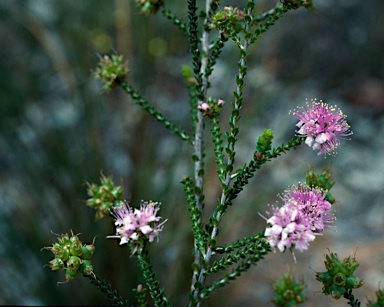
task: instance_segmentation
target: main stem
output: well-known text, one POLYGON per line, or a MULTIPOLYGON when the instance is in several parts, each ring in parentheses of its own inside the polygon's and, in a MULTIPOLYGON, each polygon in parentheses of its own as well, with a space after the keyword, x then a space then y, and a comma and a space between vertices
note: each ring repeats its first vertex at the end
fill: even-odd
MULTIPOLYGON (((195 193, 195 197, 196 205, 200 212, 201 212, 203 208, 202 198, 203 184, 203 169, 204 165, 203 160, 203 144, 204 122, 203 112, 197 112, 197 122, 195 131, 194 148, 194 154, 196 158, 194 165, 195 186, 199 189, 200 193, 195 193)), ((206 75, 206 71, 210 51, 209 44, 209 33, 204 29, 208 22, 210 7, 210 0, 206 0, 205 5, 205 9, 206 17, 205 17, 201 43, 202 43, 202 54, 200 71, 202 78, 201 91, 202 95, 202 99, 199 98, 198 105, 200 105, 207 100, 208 80, 208 76, 206 75)), ((196 239, 195 237, 194 248, 195 263, 200 269, 201 265, 201 256, 196 243, 196 239)), ((192 292, 194 289, 194 285, 197 280, 197 272, 193 272, 191 287, 192 292)), ((197 296, 197 291, 195 290, 197 296)))
MULTIPOLYGON (((234 103, 234 109, 240 110, 242 106, 242 91, 243 85, 238 85, 236 91, 237 97, 234 103)), ((218 225, 224 212, 217 211, 216 215, 213 217, 218 221, 213 228, 210 237, 211 241, 215 240, 218 232, 218 225)), ((208 264, 212 256, 213 249, 208 245, 205 255, 203 255, 204 266, 208 264)), ((198 282, 202 285, 205 279, 205 274, 206 268, 202 267, 199 273, 198 282)), ((231 136, 236 137, 237 133, 235 131, 237 127, 237 123, 239 118, 235 117, 232 120, 233 127, 235 127, 231 129, 231 136)), ((225 187, 228 188, 230 184, 231 178, 231 172, 227 172, 225 180, 225 187)), ((228 195, 224 192, 224 188, 220 201, 221 205, 225 205, 228 195)), ((246 54, 250 41, 246 39, 242 48, 243 54, 246 54)), ((240 63, 240 68, 246 68, 246 56, 242 56, 240 63)), ((238 79, 244 79, 246 72, 246 70, 239 69, 238 79)), ((228 157, 227 165, 234 165, 234 154, 232 157, 228 157)), ((235 142, 228 145, 231 152, 234 152, 235 142)), ((194 292, 194 299, 196 300, 199 292, 196 289, 194 292)), ((247 32, 249 32, 249 25, 247 25, 247 32)), ((198 302, 196 306, 200 306, 200 302, 198 302)), ((249 15, 252 12, 248 11, 249 15)))

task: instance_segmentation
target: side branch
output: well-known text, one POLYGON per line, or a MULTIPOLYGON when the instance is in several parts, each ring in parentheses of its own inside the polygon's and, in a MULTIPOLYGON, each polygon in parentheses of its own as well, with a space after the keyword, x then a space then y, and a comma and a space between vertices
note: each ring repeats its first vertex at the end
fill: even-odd
POLYGON ((274 148, 269 152, 263 155, 262 155, 255 151, 254 158, 249 163, 249 164, 238 170, 236 172, 234 175, 236 179, 231 189, 227 199, 225 205, 228 206, 232 205, 232 200, 236 198, 238 194, 242 191, 244 186, 248 183, 248 180, 254 176, 255 171, 261 168, 261 166, 272 159, 277 157, 289 150, 294 149, 301 144, 305 137, 298 137, 293 139, 286 144, 282 144, 281 146, 274 148))
POLYGON ((171 11, 166 9, 163 7, 162 11, 161 11, 163 15, 175 25, 181 30, 186 33, 188 29, 187 24, 185 23, 180 19, 172 12, 171 11))
POLYGON ((135 103, 143 108, 147 113, 153 117, 158 121, 164 124, 165 127, 181 137, 182 140, 186 140, 191 144, 193 144, 192 138, 187 134, 187 132, 179 128, 173 123, 164 117, 154 106, 149 104, 147 100, 146 100, 140 95, 138 93, 132 86, 128 85, 126 81, 124 81, 119 84, 122 89, 131 96, 135 103))
POLYGON ((128 301, 124 300, 120 295, 119 296, 116 290, 112 289, 112 286, 102 279, 96 275, 95 276, 91 275, 82 275, 85 277, 90 279, 91 280, 91 284, 95 285, 101 292, 105 294, 106 297, 112 301, 114 306, 123 307, 128 307, 129 305, 128 301))
POLYGON ((156 276, 152 269, 152 266, 149 261, 148 253, 143 249, 143 251, 141 254, 137 254, 137 258, 144 277, 146 280, 147 285, 149 289, 151 296, 155 302, 155 306, 172 306, 167 297, 165 296, 164 291, 160 286, 159 282, 156 278, 156 276))

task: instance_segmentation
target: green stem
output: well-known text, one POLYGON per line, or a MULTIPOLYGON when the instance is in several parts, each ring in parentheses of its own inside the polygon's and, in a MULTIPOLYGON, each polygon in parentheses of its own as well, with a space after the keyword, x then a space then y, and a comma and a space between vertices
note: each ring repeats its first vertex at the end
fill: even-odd
POLYGON ((352 293, 352 289, 349 290, 342 296, 348 300, 348 302, 347 304, 353 307, 360 307, 361 304, 359 300, 354 298, 354 295, 352 293))
MULTIPOLYGON (((234 161, 235 152, 234 150, 234 146, 236 142, 236 136, 238 133, 238 128, 237 124, 240 117, 239 112, 242 106, 242 90, 244 86, 243 79, 246 73, 246 51, 250 42, 246 39, 241 49, 241 58, 239 62, 239 72, 236 78, 237 84, 237 88, 235 92, 235 101, 233 105, 233 110, 230 119, 230 123, 231 129, 228 135, 228 144, 227 148, 228 160, 226 164, 226 174, 225 181, 222 185, 223 187, 223 191, 219 207, 214 213, 211 219, 213 225, 209 241, 214 243, 218 232, 218 228, 221 218, 225 211, 225 203, 228 195, 227 191, 231 180, 231 173, 234 161)), ((201 288, 206 278, 206 267, 209 263, 213 253, 211 244, 208 244, 206 252, 203 258, 204 267, 202 267, 199 273, 198 279, 196 284, 201 288)), ((195 300, 197 299, 201 290, 196 289, 193 294, 195 300)), ((249 26, 247 23, 247 31, 249 31, 249 26)), ((200 306, 200 301, 198 301, 197 306, 200 306)), ((249 10, 248 13, 252 13, 249 10)))
POLYGON ((273 149, 269 152, 263 155, 258 155, 256 151, 253 159, 249 163, 249 164, 240 169, 236 171, 235 175, 236 179, 231 190, 230 191, 225 204, 226 207, 232 205, 232 202, 242 190, 244 186, 248 183, 248 180, 254 176, 255 171, 261 168, 261 166, 272 159, 277 157, 289 150, 294 149, 304 141, 305 137, 297 137, 288 142, 285 146, 285 143, 278 147, 273 149))
POLYGON ((153 117, 158 121, 164 124, 165 127, 181 137, 182 140, 186 140, 192 144, 193 142, 191 137, 187 133, 187 132, 179 128, 173 123, 164 117, 154 106, 149 104, 147 100, 146 100, 140 95, 138 93, 134 88, 125 81, 122 81, 119 85, 125 92, 129 94, 136 104, 142 107, 147 113, 153 117))
MULTIPOLYGON (((196 88, 198 101, 197 106, 201 105, 203 102, 207 101, 208 77, 206 71, 208 63, 209 51, 209 32, 205 30, 208 23, 210 6, 211 5, 210 0, 205 0, 205 11, 204 30, 202 34, 201 45, 202 43, 202 50, 201 54, 198 45, 199 41, 198 36, 198 19, 196 13, 197 9, 196 0, 188 0, 189 39, 190 43, 194 70, 194 75, 197 81, 196 88)), ((203 140, 204 130, 204 118, 202 112, 197 112, 197 122, 195 126, 194 152, 193 156, 194 160, 195 196, 195 202, 196 210, 200 212, 202 211, 204 198, 203 189, 204 161, 203 162, 204 154, 203 140)), ((197 238, 195 236, 194 241, 194 266, 200 268, 201 266, 201 258, 202 256, 198 246, 197 238)), ((195 299, 198 292, 195 288, 197 277, 195 269, 192 276, 191 290, 193 293, 193 298, 195 299)), ((200 224, 200 220, 196 222, 200 224)), ((195 109, 191 111, 194 113, 195 109)))
POLYGON ((180 19, 172 12, 171 11, 166 9, 163 7, 161 11, 164 16, 168 19, 181 30, 186 33, 187 31, 187 24, 185 23, 180 19))
POLYGON ((106 298, 107 298, 112 301, 114 306, 123 307, 127 307, 129 306, 127 301, 125 300, 120 296, 118 294, 116 290, 112 289, 112 286, 96 275, 82 275, 85 277, 90 279, 91 280, 91 284, 95 285, 101 292, 105 294, 106 298))
POLYGON ((165 295, 164 290, 160 286, 160 284, 156 277, 155 273, 153 271, 152 266, 149 259, 148 253, 144 247, 140 253, 135 254, 137 258, 144 277, 147 285, 149 289, 151 297, 152 297, 155 303, 155 306, 172 306, 168 299, 165 295))

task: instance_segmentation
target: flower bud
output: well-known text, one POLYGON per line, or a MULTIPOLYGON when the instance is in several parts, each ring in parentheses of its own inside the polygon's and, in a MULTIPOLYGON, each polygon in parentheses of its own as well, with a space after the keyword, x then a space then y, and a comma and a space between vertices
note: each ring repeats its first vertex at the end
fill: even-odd
POLYGON ((70 238, 68 234, 66 233, 67 234, 62 234, 61 237, 58 237, 58 243, 64 246, 65 245, 70 244, 70 238))
POLYGON ((338 272, 340 273, 337 273, 333 279, 333 283, 338 286, 345 286, 346 284, 346 276, 342 273, 338 272))
POLYGON ((84 245, 82 248, 82 259, 86 260, 90 260, 95 250, 95 246, 93 243, 89 245, 84 245))
POLYGON ((346 281, 346 288, 351 289, 358 288, 362 286, 362 280, 355 276, 349 276, 346 281))
POLYGON ((72 256, 77 256, 81 255, 82 251, 82 243, 79 239, 78 236, 75 236, 73 235, 70 240, 71 240, 71 243, 69 251, 72 256))
POLYGON ((338 286, 335 284, 333 284, 330 288, 330 293, 333 298, 337 300, 338 299, 342 297, 346 291, 346 288, 342 286, 338 286))
POLYGON ((56 258, 60 258, 64 261, 68 260, 68 259, 70 255, 68 242, 63 245, 58 243, 55 243, 51 249, 52 252, 56 258))
POLYGON ((68 282, 73 280, 78 274, 78 272, 74 270, 68 269, 66 269, 65 272, 65 277, 66 281, 64 282, 68 282))
POLYGON ((82 261, 79 257, 75 256, 71 256, 66 263, 67 263, 67 268, 75 271, 79 268, 82 262, 82 261))
POLYGON ((327 272, 317 272, 316 275, 316 279, 321 282, 325 285, 331 285, 333 280, 333 276, 326 271, 327 272))
POLYGON ((83 261, 78 270, 78 273, 85 275, 92 275, 93 273, 93 267, 90 261, 88 260, 83 260, 83 261))
POLYGON ((54 258, 53 260, 49 261, 48 266, 50 266, 51 270, 56 270, 64 268, 65 265, 63 260, 60 258, 54 258))
POLYGON ((330 275, 334 275, 338 273, 339 269, 339 263, 336 252, 335 254, 331 253, 330 255, 326 255, 326 257, 325 266, 330 275))
POLYGON ((377 307, 384 306, 384 290, 380 290, 379 288, 379 290, 375 292, 377 297, 377 301, 372 301, 370 300, 367 305, 367 307, 377 307))
POLYGON ((209 118, 213 118, 219 115, 220 111, 222 108, 225 102, 221 99, 217 100, 217 101, 210 97, 209 97, 207 102, 204 102, 197 107, 203 114, 204 116, 209 118))
POLYGON ((345 274, 348 275, 352 275, 356 269, 359 265, 356 260, 355 258, 347 257, 349 258, 345 258, 343 261, 342 269, 345 274))

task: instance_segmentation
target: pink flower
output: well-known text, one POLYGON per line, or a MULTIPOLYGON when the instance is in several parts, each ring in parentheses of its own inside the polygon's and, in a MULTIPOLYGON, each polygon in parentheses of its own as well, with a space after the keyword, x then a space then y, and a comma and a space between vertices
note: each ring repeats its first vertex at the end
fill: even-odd
POLYGON ((205 102, 203 103, 202 104, 198 106, 198 109, 205 111, 207 111, 210 107, 208 103, 205 102))
POLYGON ((148 202, 142 202, 139 209, 134 209, 126 203, 121 203, 121 206, 113 210, 112 214, 115 218, 116 234, 115 236, 108 236, 108 238, 120 238, 120 245, 135 241, 140 241, 146 238, 149 242, 153 242, 155 237, 157 237, 163 228, 163 225, 166 221, 160 224, 156 223, 162 218, 156 215, 159 208, 158 203, 148 202))
POLYGON ((331 208, 331 204, 325 199, 326 193, 318 188, 311 188, 306 185, 299 185, 297 186, 292 186, 290 190, 285 191, 285 192, 281 197, 285 204, 285 206, 296 208, 302 212, 309 223, 311 230, 315 233, 319 233, 323 232, 324 228, 331 228, 335 218, 331 215, 329 215, 329 211, 331 208))
POLYGON ((294 247, 302 251, 307 249, 310 242, 314 240, 316 235, 321 234, 325 228, 331 227, 335 220, 333 216, 328 213, 331 208, 331 204, 325 199, 325 193, 321 190, 317 188, 311 188, 305 185, 292 186, 290 190, 286 191, 281 197, 285 204, 280 208, 273 206, 272 216, 267 221, 271 226, 266 229, 265 235, 272 248, 278 248, 282 253, 285 249, 294 247))
POLYGON ((223 101, 225 100, 219 99, 218 102, 218 106, 223 106, 225 102, 223 101))
POLYGON ((293 116, 300 120, 296 126, 299 127, 298 134, 306 136, 305 143, 315 150, 319 150, 318 156, 326 153, 330 154, 335 153, 335 149, 339 145, 340 139, 347 139, 347 136, 354 134, 350 131, 350 127, 346 121, 346 116, 339 110, 321 101, 317 103, 316 99, 312 101, 312 107, 307 102, 305 107, 299 108, 291 113, 293 116))

